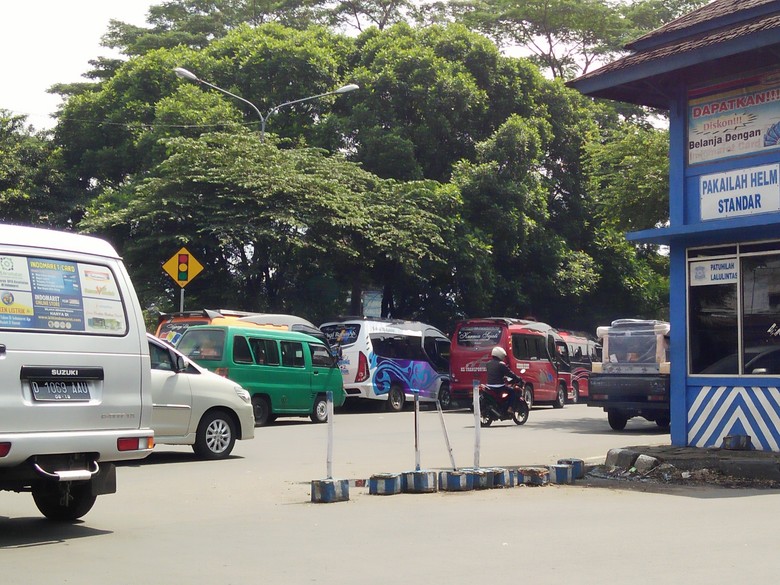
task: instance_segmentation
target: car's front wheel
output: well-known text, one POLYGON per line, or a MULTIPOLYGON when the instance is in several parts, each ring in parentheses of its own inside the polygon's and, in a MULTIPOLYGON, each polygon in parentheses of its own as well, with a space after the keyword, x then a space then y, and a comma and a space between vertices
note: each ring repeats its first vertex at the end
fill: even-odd
POLYGON ((232 451, 236 440, 236 434, 235 425, 228 413, 221 411, 212 411, 205 414, 201 420, 196 433, 196 441, 192 447, 196 455, 204 459, 214 460, 227 458, 232 451))
POLYGON ((558 386, 556 398, 553 404, 553 408, 559 409, 564 407, 566 400, 566 387, 562 384, 558 386))

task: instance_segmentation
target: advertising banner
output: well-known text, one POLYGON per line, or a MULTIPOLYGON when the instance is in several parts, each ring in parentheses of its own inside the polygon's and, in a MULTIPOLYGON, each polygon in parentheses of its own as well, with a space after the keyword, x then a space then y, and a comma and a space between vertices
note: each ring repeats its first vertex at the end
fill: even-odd
POLYGON ((688 107, 688 139, 687 144, 688 164, 711 162, 727 158, 767 152, 780 148, 780 71, 759 73, 743 79, 725 81, 689 92, 688 107))

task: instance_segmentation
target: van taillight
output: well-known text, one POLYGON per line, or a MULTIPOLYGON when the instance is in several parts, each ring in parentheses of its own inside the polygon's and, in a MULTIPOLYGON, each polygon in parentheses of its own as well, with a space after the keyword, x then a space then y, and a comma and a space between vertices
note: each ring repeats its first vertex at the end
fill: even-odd
POLYGON ((359 352, 358 366, 355 381, 357 383, 362 382, 368 379, 370 374, 369 372, 368 361, 366 356, 363 352, 359 352))
POLYGON ((10 451, 11 447, 11 443, 9 442, 4 442, 0 443, 0 457, 5 457, 10 451))
POLYGON ((126 437, 117 439, 117 449, 122 452, 126 451, 145 450, 151 450, 154 446, 154 438, 150 436, 148 437, 126 437))
POLYGON ((219 375, 227 378, 228 376, 228 372, 229 372, 228 368, 222 367, 214 369, 214 372, 219 375))

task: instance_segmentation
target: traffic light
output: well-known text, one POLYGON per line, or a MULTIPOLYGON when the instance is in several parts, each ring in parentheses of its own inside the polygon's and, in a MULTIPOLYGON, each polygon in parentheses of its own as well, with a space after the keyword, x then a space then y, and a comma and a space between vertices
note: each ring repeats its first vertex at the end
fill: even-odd
POLYGON ((181 253, 178 256, 178 280, 185 282, 189 280, 189 254, 181 253))

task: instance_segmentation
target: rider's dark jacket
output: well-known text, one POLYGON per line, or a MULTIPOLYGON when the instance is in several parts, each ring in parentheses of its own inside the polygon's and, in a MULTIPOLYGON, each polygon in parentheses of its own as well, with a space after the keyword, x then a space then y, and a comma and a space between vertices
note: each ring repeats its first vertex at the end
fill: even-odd
POLYGON ((495 387, 500 387, 506 385, 506 377, 512 382, 521 382, 521 378, 514 374, 506 364, 494 356, 486 365, 487 374, 487 378, 486 382, 488 386, 495 387))

